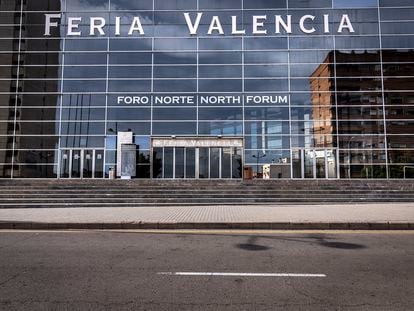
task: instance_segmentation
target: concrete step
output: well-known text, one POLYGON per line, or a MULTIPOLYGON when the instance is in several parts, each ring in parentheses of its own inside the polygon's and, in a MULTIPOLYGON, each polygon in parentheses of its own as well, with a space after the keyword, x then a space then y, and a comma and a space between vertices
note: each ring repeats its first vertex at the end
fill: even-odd
POLYGON ((143 180, 122 181, 100 180, 16 180, 9 181, 0 180, 0 208, 46 207, 107 206, 142 206, 229 204, 276 204, 307 203, 311 204, 322 203, 377 202, 414 202, 414 181, 345 180, 291 180, 265 181, 261 180, 245 181, 227 181, 195 180, 189 181, 143 180))
MULTIPOLYGON (((247 192, 238 194, 232 193, 209 192, 207 193, 188 193, 184 192, 172 193, 164 193, 161 192, 157 193, 80 193, 72 194, 58 193, 24 194, 0 194, 0 202, 6 200, 28 199, 37 200, 43 200, 65 198, 76 200, 81 200, 95 198, 104 199, 145 198, 199 198, 239 198, 262 197, 272 198, 295 197, 347 197, 352 198, 356 196, 356 193, 350 192, 330 192, 326 193, 322 192, 318 193, 308 192, 293 193, 287 192, 252 193, 247 192)), ((414 193, 410 191, 405 192, 399 191, 394 192, 367 192, 358 194, 359 197, 399 197, 414 198, 414 193)))
POLYGON ((92 189, 88 190, 82 189, 44 189, 8 190, 0 190, 0 196, 19 195, 30 195, 65 194, 69 195, 106 194, 120 195, 159 194, 210 194, 242 194, 246 193, 257 194, 292 194, 313 193, 317 194, 332 193, 354 194, 377 193, 414 193, 414 191, 410 189, 342 189, 338 190, 328 189, 329 190, 321 189, 141 189, 121 189, 117 190, 109 189, 92 189))
POLYGON ((298 190, 304 190, 325 191, 330 190, 353 191, 378 190, 410 190, 414 191, 414 187, 402 186, 397 186, 391 187, 386 186, 376 187, 305 187, 299 187, 295 186, 289 187, 279 187, 275 186, 271 187, 262 187, 258 186, 254 187, 247 187, 243 186, 235 187, 228 187, 228 186, 220 184, 216 186, 202 187, 194 185, 195 186, 167 187, 148 187, 144 186, 128 187, 106 187, 102 186, 90 187, 72 187, 50 186, 41 187, 35 186, 19 187, 21 186, 7 187, 1 187, 0 185, 1 192, 10 191, 45 191, 43 190, 52 191, 62 190, 69 191, 95 191, 93 190, 102 191, 102 190, 109 191, 132 191, 136 190, 155 191, 155 190, 162 191, 169 190, 173 191, 188 190, 200 190, 221 191, 248 190, 256 191, 263 190, 261 191, 270 190, 287 190, 291 191, 298 190))
POLYGON ((242 185, 246 186, 291 185, 299 186, 303 185, 332 186, 340 185, 345 186, 353 186, 388 185, 387 186, 401 184, 406 186, 409 185, 414 186, 414 180, 330 180, 254 180, 250 181, 218 180, 132 180, 128 181, 112 180, 28 180, 10 180, 2 179, 0 182, 0 186, 19 186, 42 185, 65 186, 71 186, 71 185, 88 187, 95 186, 102 186, 102 185, 118 187, 139 186, 169 186, 208 185, 218 185, 237 186, 242 185))
MULTIPOLYGON (((264 200, 259 201, 229 202, 218 202, 214 201, 204 202, 161 202, 159 201, 150 203, 144 202, 146 203, 107 203, 67 203, 63 204, 45 203, 12 204, 0 206, 0 208, 16 209, 17 208, 65 208, 88 207, 93 207, 97 208, 104 207, 131 207, 146 206, 151 207, 174 206, 180 205, 181 206, 198 206, 221 205, 270 205, 279 204, 283 205, 298 204, 304 205, 321 204, 334 204, 357 203, 374 203, 379 201, 375 199, 354 199, 353 201, 345 200, 310 200, 309 199, 303 200, 280 200, 279 201, 273 200, 268 201, 264 200)), ((407 202, 404 200, 391 199, 393 200, 385 199, 385 200, 380 201, 384 203, 402 203, 407 202)))
POLYGON ((242 196, 201 196, 197 197, 191 196, 157 196, 120 198, 110 197, 88 197, 76 198, 69 197, 51 198, 4 198, 0 200, 0 206, 9 203, 20 203, 41 202, 60 203, 83 202, 90 202, 103 203, 107 202, 120 203, 129 202, 133 203, 147 202, 174 201, 178 203, 186 201, 196 202, 207 201, 230 201, 237 202, 252 201, 273 200, 277 201, 282 200, 337 200, 346 201, 370 199, 373 200, 383 199, 395 200, 410 200, 414 201, 414 196, 388 195, 380 196, 376 195, 354 196, 341 196, 337 195, 333 196, 297 196, 293 195, 291 196, 242 196))
POLYGON ((414 192, 414 190, 408 189, 131 189, 127 190, 123 189, 116 190, 112 189, 88 189, 90 190, 82 189, 28 189, 24 190, 0 190, 0 195, 24 194, 61 193, 73 194, 92 193, 100 194, 101 193, 118 194, 139 194, 174 193, 234 193, 254 193, 258 194, 263 193, 362 193, 376 193, 399 192, 414 192))

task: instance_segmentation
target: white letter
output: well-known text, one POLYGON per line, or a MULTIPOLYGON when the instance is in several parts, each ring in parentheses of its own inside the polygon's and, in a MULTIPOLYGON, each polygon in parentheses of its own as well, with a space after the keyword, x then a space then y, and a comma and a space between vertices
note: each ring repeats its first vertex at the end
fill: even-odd
POLYGON ((343 14, 338 31, 340 33, 342 33, 343 29, 346 28, 348 29, 350 33, 354 33, 355 31, 353 27, 349 17, 348 14, 343 14))
POLYGON ((253 16, 253 34, 267 34, 267 30, 260 30, 257 28, 265 26, 264 25, 264 22, 267 18, 266 14, 261 16, 253 16), (264 21, 259 21, 259 20, 263 20, 264 21))
POLYGON ((218 31, 219 34, 224 34, 224 32, 219 18, 217 17, 219 16, 213 16, 208 30, 208 34, 211 35, 213 31, 218 31))
POLYGON ((95 30, 99 30, 98 31, 100 35, 105 35, 103 28, 105 26, 106 22, 104 18, 100 17, 91 17, 90 20, 90 35, 93 36, 95 35, 95 30), (99 22, 97 25, 96 22, 99 22))
POLYGON ((130 28, 128 34, 129 36, 133 35, 134 31, 138 31, 140 35, 144 35, 145 34, 139 17, 135 16, 133 20, 130 28))
POLYGON ((279 34, 281 33, 280 29, 280 25, 281 26, 285 29, 286 33, 292 33, 291 21, 292 15, 287 15, 287 23, 284 22, 280 15, 276 15, 275 17, 276 33, 279 34))
POLYGON ((117 16, 115 19, 115 36, 119 36, 120 34, 120 28, 121 22, 121 18, 117 16))
POLYGON ((233 16, 231 17, 232 19, 232 34, 234 35, 241 34, 239 35, 244 34, 245 34, 245 30, 237 30, 237 16, 233 16))
POLYGON ((329 16, 330 15, 326 14, 324 16, 324 33, 330 33, 329 20, 329 16))
POLYGON ((44 36, 49 36, 52 34, 50 33, 51 29, 49 28, 54 27, 58 27, 58 23, 56 22, 51 22, 51 19, 54 18, 61 18, 61 14, 45 14, 46 21, 45 22, 45 29, 44 36))
POLYGON ((124 101, 124 96, 118 96, 117 100, 117 104, 122 104, 120 103, 124 101))
POLYGON ((288 101, 288 96, 279 96, 279 98, 278 99, 280 103, 286 103, 287 105, 288 101))
POLYGON ((73 31, 79 28, 79 24, 73 22, 81 22, 82 18, 80 17, 68 17, 68 28, 67 35, 70 36, 81 36, 81 32, 79 31, 73 31))
POLYGON ((309 15, 304 15, 300 20, 300 27, 301 31, 308 34, 313 33, 316 31, 314 27, 313 27, 310 29, 305 28, 304 24, 307 19, 311 19, 313 21, 315 18, 315 16, 309 15))
POLYGON ((191 35, 196 35, 197 33, 200 22, 203 15, 203 13, 197 13, 197 17, 195 22, 193 25, 189 13, 184 13, 185 19, 191 35))

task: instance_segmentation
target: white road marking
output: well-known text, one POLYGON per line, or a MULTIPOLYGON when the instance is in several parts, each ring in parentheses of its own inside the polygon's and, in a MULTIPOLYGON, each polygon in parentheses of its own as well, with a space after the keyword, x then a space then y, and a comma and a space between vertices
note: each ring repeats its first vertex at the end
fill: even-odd
POLYGON ((315 274, 293 273, 232 273, 212 272, 159 272, 158 275, 165 275, 188 276, 226 276, 249 277, 298 277, 319 278, 323 278, 328 276, 325 274, 315 274))

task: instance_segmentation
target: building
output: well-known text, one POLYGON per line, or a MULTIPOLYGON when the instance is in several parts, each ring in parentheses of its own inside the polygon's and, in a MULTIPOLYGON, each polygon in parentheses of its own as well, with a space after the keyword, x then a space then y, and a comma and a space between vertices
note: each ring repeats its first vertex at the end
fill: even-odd
POLYGON ((117 177, 195 179, 239 179, 252 174, 260 178, 264 165, 272 178, 297 179, 414 178, 414 3, 410 0, 146 0, 0 0, 0 178, 108 178, 115 169, 117 177))

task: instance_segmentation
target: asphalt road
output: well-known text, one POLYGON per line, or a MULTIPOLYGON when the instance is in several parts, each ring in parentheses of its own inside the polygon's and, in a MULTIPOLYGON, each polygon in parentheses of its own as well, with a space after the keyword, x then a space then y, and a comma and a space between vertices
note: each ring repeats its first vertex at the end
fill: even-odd
POLYGON ((201 310, 414 310, 414 232, 340 233, 289 233, 281 232, 270 234, 250 232, 245 233, 203 234, 153 234, 134 232, 4 232, 0 233, 0 310, 201 310), (231 275, 176 275, 177 272, 202 273, 236 273, 231 275), (245 275, 240 273, 260 273, 260 275, 245 275))

